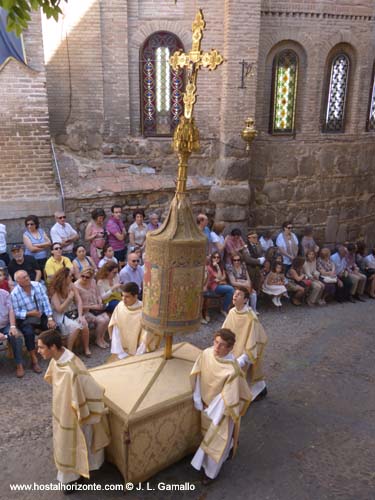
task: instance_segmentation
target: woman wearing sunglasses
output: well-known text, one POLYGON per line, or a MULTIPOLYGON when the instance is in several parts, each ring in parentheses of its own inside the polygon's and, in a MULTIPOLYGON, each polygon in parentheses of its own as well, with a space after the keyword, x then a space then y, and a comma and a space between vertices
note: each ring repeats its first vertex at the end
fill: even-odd
POLYGON ((229 282, 234 288, 239 287, 243 287, 247 289, 250 295, 250 301, 251 307, 256 314, 259 314, 256 309, 257 303, 257 295, 255 290, 253 289, 250 277, 247 270, 246 264, 242 261, 240 256, 238 253, 234 252, 231 257, 232 264, 227 267, 228 276, 229 282))
POLYGON ((51 257, 47 261, 45 267, 45 276, 47 283, 50 283, 55 274, 62 268, 72 269, 73 265, 71 261, 68 257, 62 255, 62 248, 61 243, 53 243, 51 247, 51 257))
POLYGON ((226 272, 223 265, 220 254, 215 252, 209 257, 209 263, 207 267, 207 289, 214 292, 219 295, 224 295, 222 314, 226 316, 229 309, 231 305, 234 292, 234 288, 230 285, 228 283, 226 272))
POLYGON ((41 270, 43 270, 45 266, 47 259, 48 255, 48 251, 51 245, 51 242, 44 230, 39 227, 40 223, 38 217, 34 215, 29 215, 25 220, 25 225, 26 229, 23 235, 23 242, 25 246, 25 254, 34 257, 37 261, 41 270))

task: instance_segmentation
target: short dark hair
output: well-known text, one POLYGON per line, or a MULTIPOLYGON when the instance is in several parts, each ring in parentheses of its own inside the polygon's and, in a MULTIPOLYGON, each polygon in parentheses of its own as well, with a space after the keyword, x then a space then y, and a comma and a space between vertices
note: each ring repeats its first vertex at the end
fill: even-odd
POLYGON ((84 244, 80 243, 76 245, 75 245, 73 249, 74 256, 75 255, 77 255, 77 252, 80 247, 84 248, 87 253, 87 250, 84 244))
POLYGON ((134 220, 136 219, 136 215, 138 215, 138 214, 143 216, 144 219, 145 217, 145 213, 143 209, 135 209, 133 212, 133 216, 134 220))
POLYGON ((50 348, 54 345, 60 350, 63 346, 61 334, 56 330, 55 329, 51 329, 43 332, 38 336, 38 339, 42 341, 44 345, 45 345, 49 348, 50 348))
POLYGON ((230 235, 231 233, 231 236, 242 236, 241 230, 239 228, 235 228, 231 231, 230 235))
POLYGON ((102 255, 104 256, 106 252, 109 249, 107 248, 111 248, 113 249, 112 245, 108 243, 106 243, 103 248, 102 251, 102 255))
POLYGON ((247 299, 249 299, 250 295, 249 290, 246 288, 242 286, 237 286, 236 285, 235 290, 238 290, 244 293, 244 297, 247 299))
POLYGON ((35 223, 36 229, 38 229, 40 224, 39 219, 36 215, 30 215, 26 217, 24 223, 25 221, 25 225, 27 228, 27 222, 31 221, 35 223))
POLYGON ((355 252, 356 250, 356 246, 355 244, 351 242, 351 243, 348 244, 347 247, 348 252, 355 252))
POLYGON ((91 216, 93 220, 95 220, 99 217, 101 216, 106 217, 106 215, 104 209, 100 208, 96 208, 98 209, 94 209, 91 213, 91 216))
POLYGON ((263 238, 265 238, 270 239, 272 235, 272 231, 268 229, 269 230, 265 230, 263 233, 263 238))
POLYGON ((292 225, 293 225, 291 221, 289 220, 282 223, 282 229, 285 229, 287 226, 292 225))
POLYGON ((214 337, 215 339, 218 335, 219 336, 226 342, 228 347, 233 347, 235 343, 236 339, 236 337, 234 333, 230 330, 226 328, 223 328, 215 332, 214 337))
POLYGON ((111 213, 114 213, 114 209, 116 208, 120 208, 122 211, 122 206, 118 204, 115 204, 111 206, 111 213))
POLYGON ((134 282, 129 282, 127 283, 121 287, 121 290, 125 293, 129 293, 134 296, 139 294, 139 286, 134 282))

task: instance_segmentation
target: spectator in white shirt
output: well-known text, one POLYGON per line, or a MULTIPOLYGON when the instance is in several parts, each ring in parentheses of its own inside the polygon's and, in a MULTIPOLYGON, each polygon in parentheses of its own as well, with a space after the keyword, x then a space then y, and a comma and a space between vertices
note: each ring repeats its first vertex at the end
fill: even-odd
POLYGON ((66 220, 66 216, 64 212, 60 211, 54 213, 56 222, 54 226, 52 227, 50 232, 51 238, 52 243, 60 243, 62 247, 62 254, 70 259, 71 261, 74 260, 75 256, 73 252, 73 245, 76 240, 78 240, 79 236, 77 232, 66 220))
POLYGON ((214 252, 218 252, 223 260, 224 253, 225 239, 223 235, 225 228, 225 222, 219 221, 213 224, 212 230, 210 234, 210 246, 211 244, 210 255, 214 252))
POLYGON ((272 232, 269 230, 267 231, 265 231, 263 235, 259 238, 259 242, 263 250, 264 254, 265 255, 268 249, 274 247, 274 243, 271 237, 272 236, 272 232))

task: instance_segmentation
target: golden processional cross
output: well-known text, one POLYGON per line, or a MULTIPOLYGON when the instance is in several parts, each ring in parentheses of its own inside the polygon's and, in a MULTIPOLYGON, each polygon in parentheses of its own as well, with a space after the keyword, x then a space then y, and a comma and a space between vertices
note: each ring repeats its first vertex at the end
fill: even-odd
POLYGON ((179 161, 177 185, 177 194, 186 193, 187 173, 187 162, 189 157, 193 151, 198 151, 200 146, 199 141, 199 133, 197 128, 194 123, 193 112, 194 105, 196 101, 198 72, 202 67, 211 70, 215 70, 223 61, 223 57, 216 49, 212 49, 208 52, 201 51, 201 42, 205 25, 203 13, 200 8, 192 25, 192 48, 189 53, 184 53, 180 50, 176 51, 170 58, 169 62, 174 71, 180 68, 187 68, 187 85, 183 96, 184 108, 184 116, 181 117, 173 138, 173 148, 179 157, 179 161))

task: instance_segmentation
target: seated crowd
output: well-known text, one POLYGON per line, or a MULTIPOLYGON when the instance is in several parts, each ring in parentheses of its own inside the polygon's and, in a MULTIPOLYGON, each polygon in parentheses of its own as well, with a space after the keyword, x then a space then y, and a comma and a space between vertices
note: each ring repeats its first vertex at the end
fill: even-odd
MULTIPOLYGON (((314 238, 312 226, 306 226, 303 237, 299 240, 293 229, 292 223, 286 220, 277 236, 273 240, 271 232, 265 232, 259 239, 256 230, 249 230, 246 243, 240 229, 234 228, 224 237, 225 226, 224 222, 215 222, 210 233, 206 232, 210 253, 207 258, 204 294, 206 298, 222 298, 222 314, 226 317, 236 287, 243 286, 250 292, 249 302, 254 312, 258 315, 257 306, 258 298, 270 297, 273 304, 279 309, 282 305, 282 300, 289 300, 293 305, 323 306, 331 299, 341 303, 347 301, 351 302, 364 301, 365 292, 371 298, 375 299, 375 248, 368 252, 363 241, 338 245, 333 252, 327 247, 320 248, 314 238)), ((208 324, 207 306, 203 308, 202 323, 208 324)), ((206 226, 205 221, 202 217, 196 221, 203 231, 206 226)))
MULTIPOLYGON (((26 217, 22 244, 11 244, 11 259, 6 251, 1 254, 0 269, 0 343, 7 339, 15 360, 17 377, 23 377, 23 344, 29 353, 32 369, 37 373, 41 372, 35 349, 35 335, 48 328, 58 328, 69 350, 80 348, 85 356, 91 356, 89 344, 91 330, 97 346, 106 350, 112 342, 111 353, 123 356, 154 349, 161 341, 141 329, 140 323, 146 232, 158 229, 160 223, 157 213, 150 214, 146 225, 144 210, 135 210, 133 214, 134 221, 127 230, 122 219, 122 206, 113 205, 108 221, 104 209, 95 209, 85 231, 85 243, 79 242, 79 233, 67 222, 64 212, 55 213, 55 223, 49 235, 41 228, 38 217, 34 215, 26 217), (132 343, 127 346, 120 318, 132 318, 133 324, 132 343)), ((259 239, 256 230, 249 231, 245 240, 239 228, 232 229, 225 237, 225 222, 215 222, 210 231, 207 216, 199 213, 197 223, 207 239, 207 256, 206 275, 203 292, 205 298, 221 299, 221 313, 226 316, 233 303, 234 290, 239 287, 247 292, 252 310, 257 314, 257 299, 269 296, 276 307, 280 309, 283 300, 289 300, 295 305, 323 305, 333 297, 339 302, 363 300, 364 293, 375 299, 375 248, 369 254, 363 241, 338 246, 332 256, 328 247, 320 248, 314 239, 312 226, 306 227, 303 238, 299 241, 290 222, 285 222, 275 240, 270 232, 265 232, 259 239)), ((202 313, 202 323, 208 323, 210 319, 204 306, 202 313)))
POLYGON ((112 214, 105 224, 105 210, 95 209, 92 213, 92 219, 86 227, 85 240, 89 246, 89 253, 84 243, 78 243, 79 233, 67 222, 64 212, 55 213, 55 223, 50 232, 50 238, 41 227, 37 216, 31 215, 26 218, 23 242, 11 245, 11 259, 6 251, 6 242, 0 265, 0 344, 7 340, 16 363, 16 375, 20 378, 24 376, 23 345, 28 351, 33 372, 41 373, 35 348, 35 335, 48 328, 58 328, 69 351, 78 348, 80 343, 84 356, 91 357, 89 343, 91 330, 98 348, 107 349, 110 345, 106 338, 111 316, 126 294, 126 287, 131 283, 131 291, 135 290, 138 302, 142 297, 143 273, 142 261, 147 231, 157 229, 160 224, 156 213, 150 215, 150 223, 146 226, 142 209, 133 212, 134 222, 129 228, 129 245, 127 245, 127 232, 123 221, 121 206, 115 205, 111 209, 112 214))

